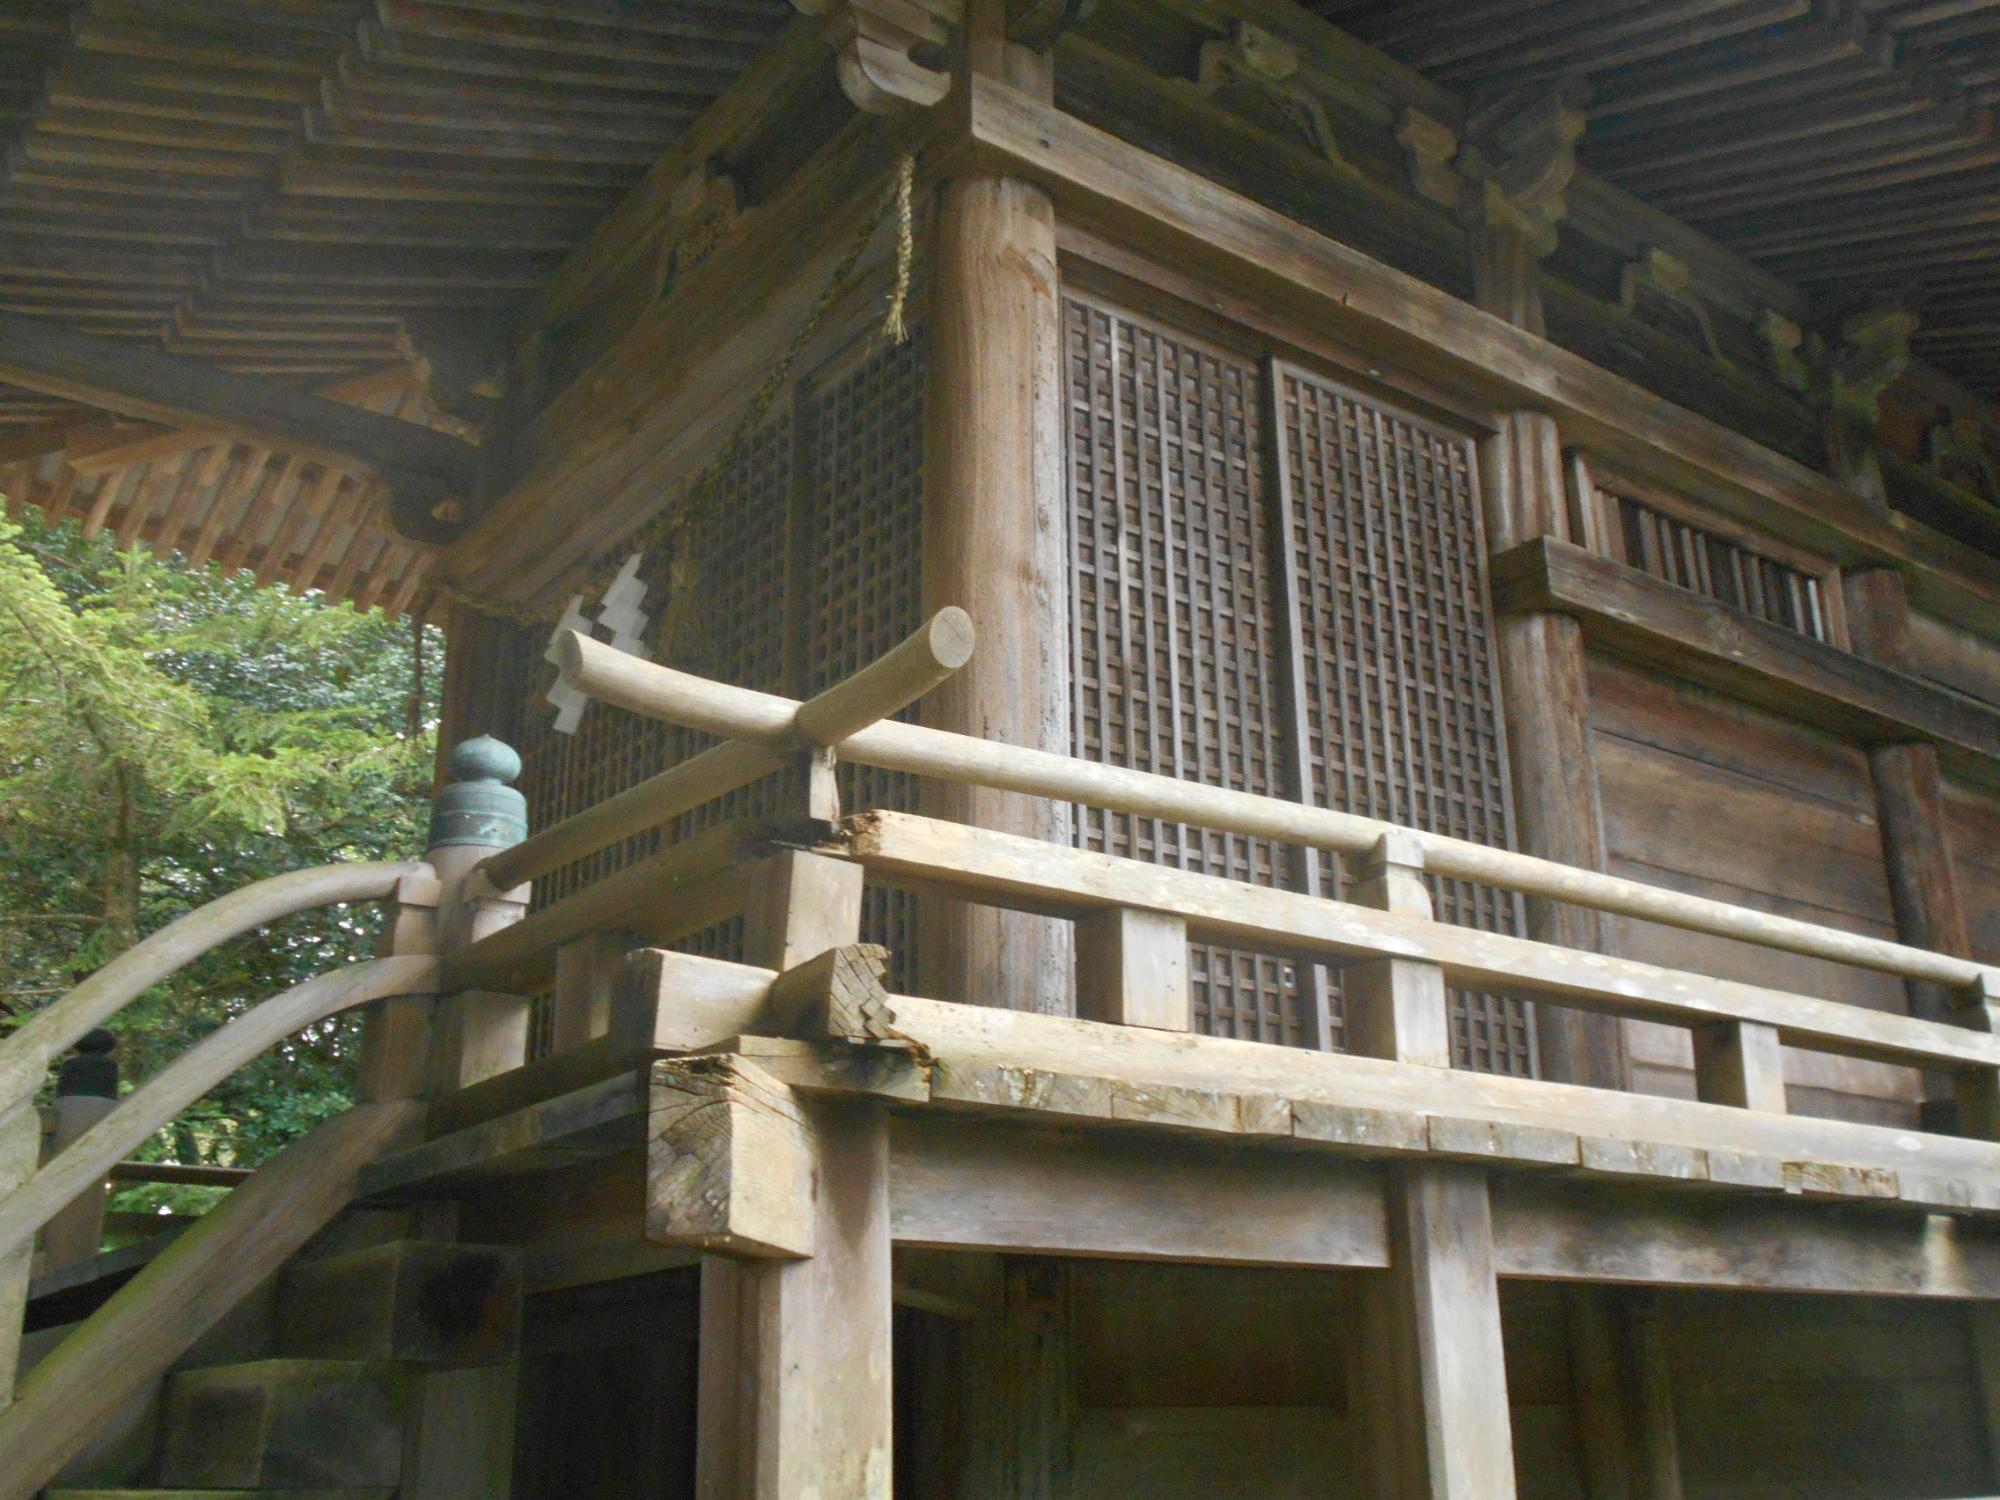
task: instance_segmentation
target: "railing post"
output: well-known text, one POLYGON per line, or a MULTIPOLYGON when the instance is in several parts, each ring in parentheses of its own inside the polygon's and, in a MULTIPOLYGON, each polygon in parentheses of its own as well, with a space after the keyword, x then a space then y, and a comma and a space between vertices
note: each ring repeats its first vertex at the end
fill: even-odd
MULTIPOLYGON (((770 1090, 810 1158, 809 1254, 793 1260, 707 1254, 702 1261, 696 1493, 710 1500, 815 1494, 857 1500, 886 1500, 890 1489, 892 1296, 886 1118, 871 1105, 806 1100, 773 1084, 770 1090)), ((863 872, 858 865, 803 851, 782 851, 753 874, 745 935, 745 958, 751 963, 783 971, 859 939, 863 872)))
MULTIPOLYGON (((0 1411, 13 1401, 32 1260, 32 1239, 26 1239, 14 1250, 0 1255, 0 1411)), ((22 1100, 0 1122, 0 1198, 12 1192, 31 1178, 38 1169, 41 1143, 41 1119, 30 1100, 22 1100)))
POLYGON ((1076 923, 1077 1010, 1080 1018, 1116 1024, 1179 1031, 1190 1030, 1192 1017, 1186 920, 1167 914, 1121 908, 1084 918, 1076 923))
MULTIPOLYGON (((497 892, 477 867, 491 855, 524 839, 528 827, 525 797, 511 786, 522 770, 518 754, 501 741, 483 735, 456 746, 448 762, 453 779, 436 797, 426 858, 438 877, 437 940, 439 953, 449 953, 521 919, 530 899, 528 886, 497 892)), ((437 1091, 450 1092, 522 1065, 527 1059, 532 1004, 528 997, 473 990, 439 998, 431 1054, 431 1085, 437 1091)))
MULTIPOLYGON (((420 1097, 428 1087, 429 1053, 437 1003, 435 997, 409 996, 387 1000, 371 1008, 364 1018, 357 1078, 357 1102, 372 1103, 420 1097)), ((438 954, 437 910, 441 885, 430 866, 398 881, 391 916, 377 943, 377 958, 438 954)))
POLYGON ((1697 1097, 1705 1102, 1781 1114, 1788 1111, 1782 1048, 1776 1028, 1758 1023, 1725 1021, 1692 1028, 1697 1097))
MULTIPOLYGON (((44 1160, 56 1156, 117 1106, 119 1080, 115 1034, 99 1027, 79 1040, 74 1053, 59 1069, 44 1160)), ((50 1218, 42 1233, 42 1265, 50 1270, 96 1255, 101 1245, 108 1197, 108 1181, 99 1181, 50 1218)))
MULTIPOLYGON (((1451 1067, 1450 1019, 1444 976, 1437 964, 1405 959, 1381 959, 1349 966, 1342 973, 1347 1050, 1355 1054, 1439 1067, 1451 1067)), ((1387 834, 1359 861, 1348 897, 1351 902, 1422 920, 1433 920, 1432 902, 1423 881, 1424 851, 1414 837, 1402 832, 1387 834)))
MULTIPOLYGON (((2000 1141, 2000 1070, 1984 1067, 1952 1074, 1960 1132, 1968 1137, 2000 1141)), ((1977 986, 1961 996, 1955 1018, 1964 1026, 1991 1035, 2000 1035, 2000 975, 1990 970, 1983 973, 1977 986)))

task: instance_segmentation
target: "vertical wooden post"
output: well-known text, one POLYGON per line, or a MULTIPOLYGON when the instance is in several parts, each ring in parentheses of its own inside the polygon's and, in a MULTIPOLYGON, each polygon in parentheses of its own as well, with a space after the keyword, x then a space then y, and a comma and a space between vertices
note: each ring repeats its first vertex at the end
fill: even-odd
MULTIPOLYGON (((24 1239, 17 1248, 0 1256, 0 1411, 13 1402, 32 1261, 32 1239, 24 1239)), ((30 1099, 24 1099, 0 1121, 0 1196, 12 1192, 32 1177, 39 1165, 41 1142, 40 1118, 30 1099)))
MULTIPOLYGON (((1586 651, 1580 623, 1570 616, 1538 611, 1503 616, 1496 620, 1496 657, 1509 750, 1516 826, 1521 847, 1528 853, 1591 870, 1606 868, 1600 795, 1589 732, 1589 700, 1586 651)), ((1552 419, 1537 413, 1514 413, 1482 450, 1489 547, 1494 553, 1538 536, 1563 534, 1566 507, 1560 439, 1552 419)), ((1546 1005, 1536 1008, 1536 1032, 1543 1077, 1615 1090, 1629 1088, 1629 1068, 1619 1019, 1546 1005)), ((1579 951, 1602 951, 1603 937, 1599 913, 1539 899, 1527 903, 1530 936, 1579 951)))
POLYGON ((1476 1166, 1427 1162, 1394 1170, 1389 1184, 1391 1266, 1377 1287, 1370 1354, 1377 1366, 1362 1388, 1369 1415, 1368 1448, 1382 1458, 1374 1476, 1378 1492, 1405 1500, 1512 1500, 1515 1490, 1511 1428, 1486 1175, 1476 1166))
POLYGON ((517 732, 511 720, 512 706, 501 696, 505 680, 499 668, 511 646, 514 628, 508 621, 479 611, 464 603, 450 603, 445 620, 445 660, 441 686, 438 771, 440 784, 446 777, 447 762, 453 746, 480 735, 504 738, 517 732))
POLYGON ((553 1052, 568 1051, 608 1032, 611 1021, 611 992, 627 953, 640 945, 630 933, 614 930, 589 934, 561 947, 556 956, 556 971, 551 997, 550 1047, 553 1052))
MULTIPOLYGON (((118 1096, 118 1065, 112 1054, 118 1042, 111 1032, 99 1027, 77 1042, 76 1053, 59 1068, 45 1159, 57 1155, 115 1108, 118 1096)), ((48 1220, 41 1233, 42 1265, 51 1270, 97 1255, 101 1245, 109 1191, 108 1180, 95 1184, 48 1220)))
MULTIPOLYGON (((437 1005, 435 997, 412 996, 390 999, 370 1008, 364 1018, 357 1075, 357 1101, 369 1103, 422 1097, 430 1079, 430 1056, 437 1005)), ((394 910, 377 943, 378 957, 438 953, 437 909, 442 889, 434 870, 427 866, 399 882, 394 910)))
MULTIPOLYGON (((892 1293, 887 1118, 867 1105, 800 1102, 814 1154, 812 1255, 792 1261, 703 1257, 701 1293, 696 1494, 703 1500, 889 1500, 892 1472, 892 1293)), ((860 868, 806 852, 776 855, 746 918, 746 956, 750 962, 783 970, 860 936, 860 868)))
POLYGON ((1080 920, 1075 929, 1077 968, 1077 1012, 1080 1017, 1115 1024, 1181 1031, 1189 1030, 1192 1018, 1186 920, 1165 914, 1119 908, 1080 920))
POLYGON ((1632 1301, 1628 1323, 1634 1375, 1636 1431, 1635 1436, 1635 1462, 1641 1500, 1682 1500, 1683 1493, 1676 1407, 1661 1306, 1655 1294, 1641 1291, 1632 1301))
MULTIPOLYGON (((923 593, 927 612, 955 603, 969 611, 981 634, 974 660, 926 699, 926 721, 937 727, 1064 754, 1069 750, 1072 702, 1061 312, 1054 207, 1047 193, 1025 181, 975 172, 944 184, 932 240, 923 593)), ((1071 946, 1068 925, 1041 917, 926 901, 921 946, 926 991, 952 999, 1057 1014, 1071 1012, 1071 946)), ((1068 805, 934 782, 923 789, 929 814, 1060 843, 1071 841, 1068 805)), ((1004 72, 1018 84, 1035 72, 1004 40, 1002 7, 974 4, 965 20, 972 66, 1004 72)))
MULTIPOLYGON (((1869 753, 1885 867, 1900 940, 1958 956, 1971 956, 1970 935, 1957 882, 1935 748, 1925 742, 1875 746, 1869 753)), ((1899 671, 1915 674, 1916 666, 1904 580, 1893 568, 1850 569, 1842 579, 1846 618, 1855 651, 1899 671)), ((1950 1019, 1955 1002, 1934 984, 1913 980, 1905 982, 1911 1013, 1929 1019, 1950 1019)))
MULTIPOLYGON (((426 859, 440 882, 437 928, 438 951, 451 952, 519 919, 527 911, 528 886, 505 892, 494 891, 477 868, 486 857, 526 836, 525 799, 509 785, 520 773, 520 757, 501 741, 483 736, 457 745, 449 759, 453 781, 439 791, 426 859)), ((432 1047, 432 1088, 447 1093, 522 1065, 527 1059, 532 1006, 528 997, 467 990, 438 1000, 432 1047)))
POLYGON ((1724 1021, 1692 1029, 1697 1096, 1705 1102, 1783 1114, 1788 1108, 1781 1044, 1776 1028, 1756 1023, 1724 1021))
POLYGON ((1061 1260, 1014 1259, 1005 1262, 1001 1304, 989 1315, 966 1324, 966 1414, 969 1437, 963 1494, 986 1500, 1068 1500, 1076 1416, 1075 1354, 1072 1341, 1068 1272, 1061 1260))
MULTIPOLYGON (((1444 974, 1437 964, 1405 959, 1383 959, 1348 966, 1342 973, 1348 1050, 1357 1054, 1438 1067, 1451 1067, 1450 1021, 1444 974)), ((1423 851, 1413 835, 1393 833, 1384 836, 1358 866, 1348 898, 1355 903, 1425 920, 1432 919, 1432 902, 1422 878, 1423 851)))
POLYGON ((1633 1425, 1626 1398, 1629 1385, 1619 1307, 1611 1287, 1577 1283, 1564 1288, 1570 1370, 1569 1392, 1587 1500, 1633 1500, 1633 1425))

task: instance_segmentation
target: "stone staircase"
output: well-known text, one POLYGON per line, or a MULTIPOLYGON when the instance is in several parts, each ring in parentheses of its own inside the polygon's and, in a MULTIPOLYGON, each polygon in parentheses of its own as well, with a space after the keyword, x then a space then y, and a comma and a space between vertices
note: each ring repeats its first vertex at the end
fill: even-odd
POLYGON ((397 1238, 301 1259, 281 1273, 262 1357, 177 1370, 163 1383, 151 1459, 138 1487, 54 1487, 49 1500, 253 1494, 292 1500, 369 1500, 394 1496, 447 1500, 507 1493, 510 1456, 424 1438, 449 1432, 457 1416, 511 1397, 520 1326, 521 1281, 517 1255, 508 1249, 417 1238, 397 1238))

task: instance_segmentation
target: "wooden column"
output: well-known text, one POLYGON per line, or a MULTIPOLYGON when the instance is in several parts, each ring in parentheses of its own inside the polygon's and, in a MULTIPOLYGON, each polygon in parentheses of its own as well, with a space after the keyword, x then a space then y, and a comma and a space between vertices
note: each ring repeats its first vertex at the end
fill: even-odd
POLYGON ((1390 1267, 1373 1291, 1368 1342, 1373 1368, 1362 1376, 1359 1407, 1366 1412, 1365 1450, 1374 1456, 1373 1488, 1385 1500, 1511 1500, 1515 1493, 1513 1451, 1486 1176, 1477 1166, 1439 1163, 1396 1168, 1390 1179, 1390 1267))
MULTIPOLYGON (((1926 742, 1874 746, 1868 753, 1885 866, 1899 937, 1905 943, 1963 957, 1971 957, 1970 933, 1957 883, 1936 749, 1926 742)), ((1893 568, 1850 570, 1842 579, 1848 626, 1856 653, 1915 676, 1916 661, 1909 631, 1909 612, 1903 579, 1893 568)), ((1933 984, 1914 980, 1905 982, 1911 1014, 1930 1019, 1952 1019, 1958 1000, 1933 984)))
POLYGON ((965 1415, 969 1437, 962 1494, 982 1500, 1068 1500, 1076 1414, 1075 1359, 1071 1333, 1068 1273, 1062 1261, 1011 1259, 1004 1264, 1002 1304, 990 1314, 965 1325, 965 1415))
MULTIPOLYGON (((1524 852, 1591 870, 1606 868, 1600 793, 1590 738, 1586 648, 1580 623, 1571 616, 1537 611, 1500 616, 1495 623, 1495 652, 1508 742, 1517 837, 1524 852)), ((1538 536, 1563 536, 1565 505, 1560 439, 1552 419, 1540 413, 1516 412, 1481 449, 1489 549, 1493 554, 1538 536)), ((1629 1088, 1629 1071, 1619 1019, 1543 1004, 1535 1012, 1542 1075, 1550 1079, 1615 1089, 1629 1088)), ((1603 950, 1600 915, 1584 908, 1537 900, 1528 902, 1529 934, 1538 940, 1584 951, 1603 950)))
MULTIPOLYGON (((892 1472, 892 1292, 887 1117, 869 1105, 793 1099, 810 1165, 804 1220, 811 1252, 798 1259, 705 1256, 702 1262, 696 1494, 703 1500, 890 1500, 892 1472)), ((861 899, 859 868, 804 852, 779 855, 746 919, 745 953, 751 962, 787 969, 858 937, 861 899)), ((744 1168, 778 1165, 756 1156, 744 1168)))
MULTIPOLYGON (((439 781, 443 780, 450 749, 467 739, 487 735, 503 739, 517 732, 513 720, 513 705, 503 701, 501 691, 508 652, 517 646, 513 624, 460 603, 449 604, 445 622, 445 659, 442 683, 438 743, 439 781)), ((545 639, 529 643, 538 653, 546 645, 545 639)))
MULTIPOLYGON (((926 699, 926 721, 941 728, 1067 754, 1070 744, 1071 670, 1060 302, 1053 203, 1043 190, 1020 180, 975 173, 944 185, 932 244, 924 543, 925 610, 956 603, 972 614, 980 642, 971 663, 926 699)), ((1062 923, 990 909, 927 903, 922 927, 927 992, 989 1005, 1059 1014, 1072 1010, 1070 934, 1062 923)), ((927 785, 925 810, 933 815, 1067 844, 1072 836, 1067 806, 970 787, 927 785)))

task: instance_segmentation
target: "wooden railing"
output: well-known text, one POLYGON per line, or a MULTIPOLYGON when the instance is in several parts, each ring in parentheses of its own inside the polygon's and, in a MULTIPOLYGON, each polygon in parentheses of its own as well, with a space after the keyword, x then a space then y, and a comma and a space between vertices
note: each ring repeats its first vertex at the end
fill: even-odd
MULTIPOLYGON (((880 811, 849 819, 823 853, 864 864, 871 878, 1076 920, 1079 933, 1078 1003, 1084 1017, 1173 1028, 1188 1026, 1186 942, 1213 942, 1342 967, 1348 1051, 1407 1063, 1450 1066, 1447 985, 1690 1028, 1701 1100, 1769 1112, 1785 1110, 1783 1046, 1917 1066, 1951 1077, 1966 1135, 2000 1137, 2000 971, 1971 961, 1366 818, 1035 751, 884 719, 965 659, 962 620, 940 617, 886 659, 812 705, 728 686, 640 660, 572 632, 559 645, 564 679, 595 700, 729 741, 485 863, 497 883, 526 879, 725 794, 812 749, 822 771, 835 759, 1309 846, 1348 860, 1347 901, 1287 892, 880 811), (1960 1001, 1956 1026, 1435 921, 1422 877, 1429 873, 1945 985, 1960 1001)), ((623 927, 656 939, 688 932, 740 909, 748 894, 741 876, 771 832, 734 824, 674 844, 446 959, 445 989, 534 987, 552 976, 558 951, 591 932, 623 927)))

